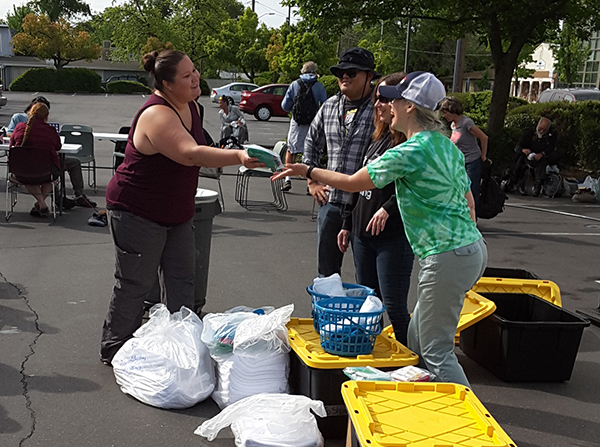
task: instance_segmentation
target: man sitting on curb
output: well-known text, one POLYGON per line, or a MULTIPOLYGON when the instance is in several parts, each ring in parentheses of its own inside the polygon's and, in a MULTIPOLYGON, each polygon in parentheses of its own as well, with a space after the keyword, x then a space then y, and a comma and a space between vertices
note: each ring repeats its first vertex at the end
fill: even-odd
MULTIPOLYGON (((68 171, 74 192, 75 196, 75 200, 65 197, 63 200, 63 209, 68 210, 76 206, 91 208, 95 207, 96 203, 87 198, 83 192, 84 184, 80 161, 78 158, 66 156, 63 169, 68 171)), ((33 99, 25 109, 24 113, 17 113, 13 115, 7 128, 7 137, 12 134, 17 124, 28 121, 28 113, 35 103, 44 103, 50 110, 50 102, 43 96, 38 96, 33 99)))
POLYGON ((518 192, 523 196, 527 195, 525 188, 525 176, 527 167, 530 166, 534 172, 534 185, 533 196, 538 197, 546 177, 546 167, 555 163, 555 153, 557 137, 556 132, 550 131, 551 121, 545 117, 541 117, 536 127, 528 130, 524 133, 516 147, 516 154, 513 160, 515 163, 512 170, 509 183, 507 187, 509 192, 516 186, 518 192))

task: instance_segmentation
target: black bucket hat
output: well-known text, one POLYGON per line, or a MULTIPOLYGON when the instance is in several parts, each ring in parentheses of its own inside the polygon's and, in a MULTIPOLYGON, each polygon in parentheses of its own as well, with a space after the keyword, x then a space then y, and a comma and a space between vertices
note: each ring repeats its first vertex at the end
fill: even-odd
POLYGON ((373 53, 366 49, 358 47, 353 47, 344 51, 337 65, 330 67, 330 71, 335 75, 343 70, 356 69, 363 71, 371 71, 374 75, 373 80, 378 78, 382 75, 375 71, 375 65, 373 53))

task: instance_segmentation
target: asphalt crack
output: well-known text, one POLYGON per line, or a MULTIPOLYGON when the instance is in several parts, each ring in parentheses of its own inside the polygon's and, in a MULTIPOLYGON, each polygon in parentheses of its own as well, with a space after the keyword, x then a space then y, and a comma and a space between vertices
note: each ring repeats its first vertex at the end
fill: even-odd
POLYGON ((35 354, 34 348, 38 340, 43 333, 38 324, 39 319, 39 315, 32 307, 29 301, 21 288, 10 282, 6 278, 1 272, 0 277, 8 284, 14 288, 27 307, 34 316, 34 325, 37 333, 32 341, 28 346, 29 352, 21 363, 19 372, 21 376, 20 382, 22 387, 22 394, 25 399, 25 406, 30 415, 31 425, 30 431, 19 443, 19 447, 22 447, 27 440, 28 440, 34 435, 36 427, 36 413, 32 406, 32 402, 29 395, 28 384, 28 376, 25 372, 26 364, 30 357, 35 354))

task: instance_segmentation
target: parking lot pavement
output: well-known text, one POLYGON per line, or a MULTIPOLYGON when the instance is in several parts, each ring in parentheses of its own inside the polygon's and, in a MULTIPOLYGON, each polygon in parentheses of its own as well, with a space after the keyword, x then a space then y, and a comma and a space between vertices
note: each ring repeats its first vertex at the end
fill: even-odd
MULTIPOLYGON (((174 445, 234 446, 231 432, 226 428, 212 443, 192 434, 196 427, 219 411, 211 399, 185 411, 166 411, 146 406, 123 394, 116 385, 111 369, 100 363, 98 353, 101 329, 113 283, 114 252, 107 229, 86 225, 92 210, 77 207, 52 223, 29 216, 30 200, 22 199, 10 223, 0 223, 0 446, 14 447, 113 446, 142 447, 174 445)), ((311 215, 313 200, 305 194, 305 181, 295 180, 288 196, 289 210, 281 213, 269 208, 248 211, 234 202, 235 168, 230 166, 222 180, 226 210, 214 219, 206 312, 219 312, 241 304, 251 306, 295 304, 294 316, 310 316, 310 300, 305 290, 316 274, 316 225, 311 215)), ((565 309, 598 307, 600 295, 597 261, 600 244, 600 204, 576 204, 565 198, 554 200, 511 195, 504 212, 492 220, 479 220, 479 226, 488 244, 490 266, 525 269, 559 284, 565 309)), ((456 349, 477 396, 519 447, 597 446, 600 429, 600 329, 593 326, 585 329, 571 381, 560 383, 509 383, 501 381, 456 349)), ((51 116, 62 122, 93 123, 98 130, 109 132, 128 122, 144 99, 125 96, 48 95, 52 103, 51 116)), ((271 196, 268 179, 252 179, 250 185, 251 199, 266 200, 271 196)), ((10 106, 21 110, 32 95, 8 92, 10 106)), ((346 256, 342 276, 346 282, 353 282, 352 258, 346 256)), ((111 171, 102 170, 99 194, 91 194, 104 206, 102 195, 111 171)), ((415 263, 408 306, 414 307, 418 267, 415 263)), ((215 180, 201 179, 200 186, 216 190, 215 180)), ((103 157, 110 158, 110 145, 99 147, 103 157)), ((2 108, 0 118, 5 121, 11 109, 2 108)), ((343 442, 327 442, 327 447, 342 446, 343 442)), ((286 123, 280 123, 277 132, 286 130, 286 123)), ((0 200, 0 212, 3 217, 4 200, 0 200)))

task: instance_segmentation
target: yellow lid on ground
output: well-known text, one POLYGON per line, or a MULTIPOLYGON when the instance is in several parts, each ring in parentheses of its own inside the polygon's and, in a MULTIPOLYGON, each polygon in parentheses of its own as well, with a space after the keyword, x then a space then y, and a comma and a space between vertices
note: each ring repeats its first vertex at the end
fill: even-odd
POLYGON ((496 446, 517 447, 470 389, 460 385, 448 383, 421 383, 350 381, 342 384, 342 396, 361 446, 412 447, 480 447, 496 446))
POLYGON ((371 366, 377 368, 400 368, 405 366, 418 364, 418 356, 388 334, 384 332, 377 337, 373 352, 368 355, 361 355, 354 357, 343 357, 327 353, 321 347, 319 334, 315 331, 312 318, 291 318, 287 325, 289 342, 291 347, 301 360, 309 367, 321 369, 340 369, 353 366, 371 366))
POLYGON ((560 290, 556 283, 546 280, 537 280, 519 279, 503 278, 483 277, 473 286, 472 291, 480 293, 515 293, 530 294, 541 298, 557 306, 562 307, 560 290))

